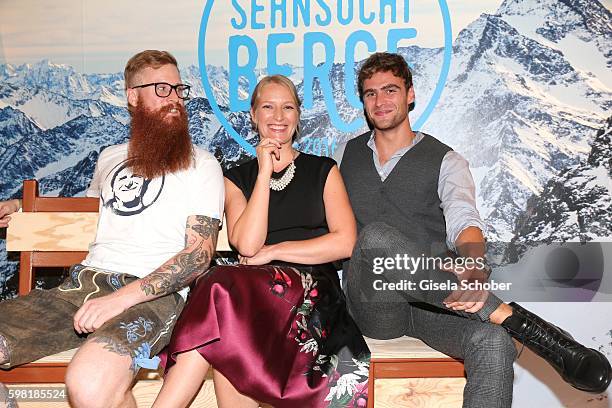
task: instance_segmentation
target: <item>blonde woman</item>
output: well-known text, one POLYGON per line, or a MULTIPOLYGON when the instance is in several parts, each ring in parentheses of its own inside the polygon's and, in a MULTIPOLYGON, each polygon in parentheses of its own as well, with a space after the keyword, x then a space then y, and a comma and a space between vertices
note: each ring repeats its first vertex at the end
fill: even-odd
POLYGON ((165 382, 155 405, 161 407, 186 406, 197 392, 211 364, 214 368, 214 380, 218 403, 222 407, 257 407, 257 401, 280 407, 366 406, 369 351, 357 327, 347 312, 336 272, 331 263, 349 257, 356 239, 356 224, 339 170, 333 160, 298 152, 292 146, 300 121, 300 104, 295 87, 288 78, 277 75, 263 78, 256 87, 251 100, 251 118, 260 136, 256 158, 225 173, 226 200, 225 207, 229 240, 239 253, 240 265, 215 267, 200 279, 177 325, 167 353, 165 382))

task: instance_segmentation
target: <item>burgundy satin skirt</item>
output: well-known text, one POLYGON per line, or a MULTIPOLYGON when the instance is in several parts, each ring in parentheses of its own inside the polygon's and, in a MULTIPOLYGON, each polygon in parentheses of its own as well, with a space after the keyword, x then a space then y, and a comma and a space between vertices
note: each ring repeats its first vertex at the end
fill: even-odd
POLYGON ((277 407, 365 407, 367 402, 369 362, 370 353, 358 328, 346 310, 344 299, 335 271, 326 265, 312 266, 257 266, 237 265, 215 267, 199 278, 175 327, 171 342, 161 357, 168 370, 175 362, 176 354, 195 349, 217 370, 223 374, 242 393, 256 400, 277 407))

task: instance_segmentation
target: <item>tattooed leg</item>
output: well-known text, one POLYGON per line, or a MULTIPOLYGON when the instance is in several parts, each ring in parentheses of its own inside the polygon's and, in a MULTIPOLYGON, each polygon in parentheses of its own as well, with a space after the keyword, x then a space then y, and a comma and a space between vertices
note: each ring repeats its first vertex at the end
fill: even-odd
MULTIPOLYGON (((104 336, 94 337, 93 342, 103 345, 104 349, 121 356, 126 356, 132 358, 129 348, 110 337, 104 336)), ((134 375, 138 372, 138 368, 135 364, 131 364, 130 369, 134 375)))
POLYGON ((0 383, 0 408, 16 408, 18 407, 15 399, 9 397, 9 390, 4 384, 0 383))
POLYGON ((0 336, 0 365, 3 364, 7 363, 11 360, 9 359, 10 355, 7 342, 5 338, 1 335, 0 336))
POLYGON ((121 344, 114 339, 110 337, 102 336, 93 338, 93 343, 103 344, 103 348, 116 354, 123 356, 130 356, 130 350, 125 346, 121 344))
POLYGON ((110 336, 100 335, 89 340, 79 348, 69 365, 65 379, 66 388, 71 407, 76 408, 96 408, 126 406, 130 406, 130 391, 134 378, 134 372, 131 368, 133 360, 129 346, 122 343, 120 339, 114 339, 110 336))

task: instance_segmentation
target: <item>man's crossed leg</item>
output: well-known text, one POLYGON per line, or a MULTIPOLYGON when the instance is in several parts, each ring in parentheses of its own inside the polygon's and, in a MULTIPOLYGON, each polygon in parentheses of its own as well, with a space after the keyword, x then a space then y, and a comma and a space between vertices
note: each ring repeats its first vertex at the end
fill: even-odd
POLYGON ((476 292, 476 298, 465 298, 470 304, 477 300, 481 307, 473 313, 462 310, 452 310, 446 307, 447 299, 454 293, 451 289, 429 290, 419 285, 418 281, 441 283, 449 281, 459 282, 455 275, 435 268, 420 268, 412 274, 398 268, 391 268, 380 275, 373 273, 374 258, 392 258, 399 254, 407 254, 417 258, 428 251, 422 243, 413 242, 396 229, 384 223, 378 222, 365 226, 360 233, 343 284, 347 297, 347 306, 365 336, 383 339, 407 335, 419 338, 435 348, 450 355, 464 359, 468 382, 464 394, 464 407, 489 406, 510 407, 512 391, 512 364, 516 353, 510 342, 511 336, 523 343, 553 366, 567 382, 576 388, 591 392, 603 392, 609 386, 612 374, 608 360, 598 351, 584 347, 560 329, 514 303, 506 304, 490 292, 483 298, 476 292), (405 290, 376 290, 374 281, 378 280, 389 283, 400 283, 408 277, 416 284, 405 290), (477 396, 488 395, 487 389, 505 390, 497 399, 487 400, 477 396), (504 355, 492 353, 493 348, 504 355))

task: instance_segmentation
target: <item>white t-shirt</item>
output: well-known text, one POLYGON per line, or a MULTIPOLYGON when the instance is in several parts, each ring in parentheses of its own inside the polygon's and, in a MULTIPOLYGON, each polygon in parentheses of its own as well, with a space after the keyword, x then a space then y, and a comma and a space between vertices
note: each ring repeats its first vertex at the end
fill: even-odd
POLYGON ((127 155, 127 143, 106 148, 99 157, 92 181, 85 195, 100 198, 99 218, 95 241, 89 246, 89 254, 82 264, 117 272, 130 274, 143 278, 185 248, 185 233, 187 216, 200 215, 222 220, 224 199, 224 185, 221 167, 213 155, 199 148, 195 148, 195 164, 186 170, 149 180, 132 174, 125 162, 127 155))

